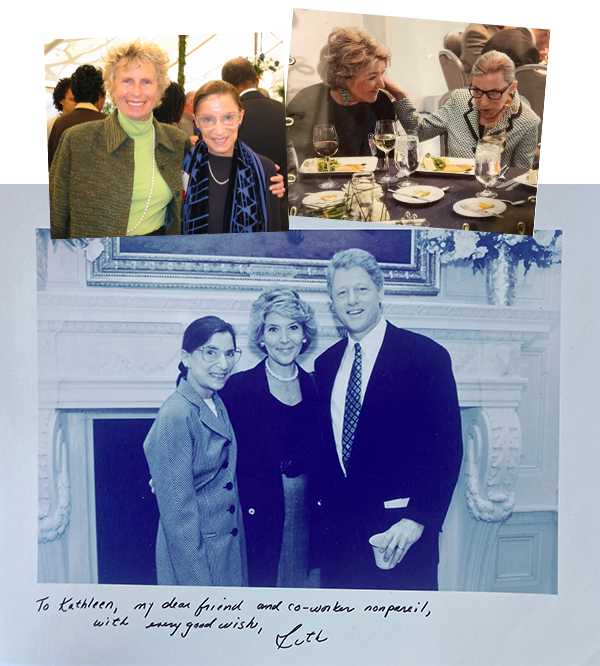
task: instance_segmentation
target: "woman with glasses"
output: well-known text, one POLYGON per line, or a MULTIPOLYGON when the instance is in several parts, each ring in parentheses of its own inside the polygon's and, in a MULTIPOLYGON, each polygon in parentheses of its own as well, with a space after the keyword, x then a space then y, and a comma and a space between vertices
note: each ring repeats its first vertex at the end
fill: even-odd
MULTIPOLYGON (((181 173, 183 161, 191 146, 190 137, 177 128, 158 121, 153 112, 161 103, 168 86, 169 54, 156 44, 137 41, 111 47, 104 57, 103 79, 106 91, 116 109, 107 119, 83 123, 68 130, 62 136, 55 153, 49 177, 51 238, 162 235, 180 235, 183 197, 181 173)), ((278 196, 283 196, 283 178, 278 176, 272 187, 273 205, 279 205, 278 196)))
POLYGON ((231 325, 214 316, 207 316, 192 322, 184 333, 176 391, 164 403, 144 443, 144 449, 160 514, 156 547, 157 583, 162 585, 242 586, 247 584, 246 552, 236 477, 237 443, 226 409, 218 394, 225 385, 241 353, 236 347, 235 331, 231 325))
POLYGON ((265 358, 253 368, 234 375, 220 394, 227 408, 237 439, 239 452, 237 474, 244 519, 248 560, 249 585, 260 587, 306 587, 314 585, 308 575, 308 492, 309 470, 320 448, 318 444, 322 430, 318 425, 316 389, 312 379, 297 363, 298 357, 309 349, 317 334, 314 310, 294 291, 285 287, 276 287, 263 293, 252 306, 249 327, 249 336, 255 347, 265 358))
POLYGON ((203 85, 195 94, 193 109, 197 125, 203 137, 185 158, 183 166, 185 196, 183 210, 183 234, 220 233, 246 233, 281 230, 280 206, 276 197, 270 196, 267 187, 269 180, 277 174, 275 165, 268 159, 255 153, 238 138, 238 130, 244 117, 239 94, 233 86, 223 81, 212 81, 203 85))
POLYGON ((482 139, 487 128, 491 134, 506 132, 506 142, 501 158, 501 166, 512 166, 530 170, 538 142, 538 126, 540 119, 527 104, 523 103, 518 94, 514 63, 506 54, 491 50, 476 60, 471 71, 472 82, 470 88, 454 90, 448 102, 437 112, 422 118, 405 92, 401 91, 394 105, 398 117, 407 133, 416 133, 421 142, 446 133, 448 138, 448 156, 469 159, 474 157, 477 142, 482 139))

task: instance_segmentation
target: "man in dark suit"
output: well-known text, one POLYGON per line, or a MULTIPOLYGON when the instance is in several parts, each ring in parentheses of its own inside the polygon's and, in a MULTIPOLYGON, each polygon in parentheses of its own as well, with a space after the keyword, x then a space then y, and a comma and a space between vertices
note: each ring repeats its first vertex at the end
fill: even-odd
POLYGON ((477 24, 469 24, 462 34, 461 43, 461 54, 460 59, 467 75, 470 75, 471 70, 476 60, 482 53, 482 49, 488 40, 499 31, 505 27, 501 25, 477 24))
POLYGON ((252 64, 244 58, 236 58, 225 63, 222 69, 222 79, 235 87, 240 94, 242 106, 245 113, 243 121, 238 134, 239 138, 257 153, 268 158, 278 165, 287 182, 286 173, 287 159, 286 155, 285 108, 282 103, 264 96, 258 89, 259 80, 252 64))
POLYGON ((552 9, 541 9, 532 16, 528 25, 522 25, 511 30, 503 30, 495 34, 492 38, 488 40, 483 48, 483 53, 490 51, 499 51, 506 54, 515 64, 515 68, 524 65, 536 65, 548 55, 548 47, 550 43, 550 25, 552 21, 552 9))
POLYGON ((449 353, 432 339, 393 326, 382 317, 383 275, 374 257, 364 250, 350 249, 335 254, 327 270, 327 282, 333 310, 349 335, 319 356, 314 364, 317 387, 323 405, 326 441, 316 477, 317 523, 314 532, 324 587, 371 589, 438 589, 437 572, 439 557, 439 536, 457 480, 462 456, 461 420, 449 353), (377 569, 369 538, 378 533, 383 534, 381 550, 391 569, 377 569))
POLYGON ((77 68, 71 78, 71 89, 76 105, 73 111, 67 115, 64 115, 55 122, 49 137, 48 148, 48 168, 50 169, 54 156, 63 133, 68 129, 76 125, 96 120, 103 120, 108 116, 100 111, 104 105, 106 97, 101 70, 89 64, 84 64, 77 68))

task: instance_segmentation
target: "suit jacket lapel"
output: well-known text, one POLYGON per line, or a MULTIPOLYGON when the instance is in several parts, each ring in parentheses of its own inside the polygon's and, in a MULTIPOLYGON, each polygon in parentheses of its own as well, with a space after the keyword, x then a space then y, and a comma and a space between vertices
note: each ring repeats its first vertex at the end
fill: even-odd
MULTIPOLYGON (((479 113, 475 105, 472 96, 467 103, 467 111, 463 114, 467 127, 473 138, 476 144, 479 140, 479 113)), ((473 152, 475 153, 475 148, 473 148, 473 152)))
POLYGON ((182 379, 177 389, 187 400, 199 408, 199 417, 204 424, 216 433, 230 440, 233 438, 233 434, 227 413, 223 403, 217 393, 213 393, 213 399, 219 415, 218 419, 195 389, 184 379, 182 379))

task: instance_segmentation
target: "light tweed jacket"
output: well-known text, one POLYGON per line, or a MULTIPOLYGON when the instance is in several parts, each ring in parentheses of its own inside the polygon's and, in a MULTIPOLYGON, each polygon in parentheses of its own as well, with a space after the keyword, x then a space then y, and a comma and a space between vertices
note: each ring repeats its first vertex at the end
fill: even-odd
MULTIPOLYGON (((394 108, 399 119, 407 133, 417 133, 420 141, 424 141, 447 132, 448 138, 448 156, 473 159, 479 135, 479 114, 474 101, 467 89, 456 89, 443 107, 435 113, 422 118, 408 97, 394 103, 394 108)), ((529 106, 521 102, 518 92, 515 92, 512 105, 493 128, 505 128, 507 137, 506 145, 501 157, 501 164, 526 169, 531 168, 538 141, 537 127, 540 122, 539 118, 529 106)))
MULTIPOLYGON (((133 190, 134 170, 134 142, 121 127, 115 110, 106 120, 83 123, 67 130, 62 136, 55 154, 49 176, 51 229, 51 238, 67 238, 125 236, 127 227, 133 190)), ((191 147, 190 138, 177 128, 154 121, 156 136, 155 157, 158 170, 173 193, 173 197, 166 211, 165 228, 167 234, 181 235, 181 214, 183 199, 181 171, 184 157, 191 147)))
POLYGON ((144 443, 144 450, 154 484, 160 515, 156 548, 157 582, 162 585, 247 586, 247 568, 244 535, 236 478, 237 447, 235 437, 224 404, 215 392, 213 399, 219 415, 218 419, 201 397, 183 378, 175 392, 165 401, 144 443))

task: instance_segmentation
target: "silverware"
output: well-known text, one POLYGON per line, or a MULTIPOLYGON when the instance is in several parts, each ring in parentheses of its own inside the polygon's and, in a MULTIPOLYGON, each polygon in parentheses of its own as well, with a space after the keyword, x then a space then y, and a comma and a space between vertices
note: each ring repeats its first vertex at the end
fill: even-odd
POLYGON ((505 174, 509 167, 509 165, 507 165, 501 168, 498 178, 498 180, 504 180, 505 178, 505 174))
POLYGON ((503 189, 508 187, 514 184, 516 180, 516 178, 514 178, 510 180, 495 186, 497 190, 498 189, 503 189))
POLYGON ((517 187, 518 187, 520 183, 516 182, 515 182, 512 184, 508 186, 510 187, 506 188, 506 191, 511 191, 517 187))
POLYGON ((476 212, 485 216, 493 216, 501 218, 504 217, 500 214, 487 211, 489 210, 485 210, 478 208, 472 207, 462 203, 461 202, 460 207, 464 209, 472 212, 476 212))
POLYGON ((424 198, 425 197, 418 197, 414 195, 405 193, 399 190, 396 190, 400 195, 409 198, 415 199, 419 201, 426 202, 432 202, 432 200, 424 198))
POLYGON ((512 201, 510 200, 497 199, 495 200, 500 201, 512 204, 513 206, 517 206, 523 204, 527 202, 527 200, 512 201))

